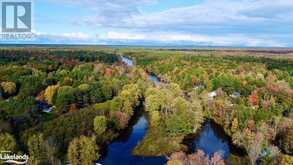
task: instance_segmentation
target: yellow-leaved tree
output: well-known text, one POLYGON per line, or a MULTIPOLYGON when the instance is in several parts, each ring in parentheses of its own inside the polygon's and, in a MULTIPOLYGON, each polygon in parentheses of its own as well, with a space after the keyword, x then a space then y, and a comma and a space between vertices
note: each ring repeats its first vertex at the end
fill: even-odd
POLYGON ((96 143, 94 135, 93 137, 91 137, 81 136, 81 137, 73 139, 70 143, 70 144, 68 148, 68 158, 71 165, 90 165, 94 164, 94 161, 99 159, 98 149, 99 151, 99 149, 96 143))
POLYGON ((48 86, 45 91, 44 96, 45 96, 45 100, 46 100, 48 104, 52 104, 53 103, 53 99, 54 95, 57 91, 59 87, 59 85, 51 85, 53 86, 48 86))
POLYGON ((16 84, 13 82, 3 82, 2 81, 1 86, 3 89, 4 93, 8 94, 9 95, 13 95, 16 91, 16 84))

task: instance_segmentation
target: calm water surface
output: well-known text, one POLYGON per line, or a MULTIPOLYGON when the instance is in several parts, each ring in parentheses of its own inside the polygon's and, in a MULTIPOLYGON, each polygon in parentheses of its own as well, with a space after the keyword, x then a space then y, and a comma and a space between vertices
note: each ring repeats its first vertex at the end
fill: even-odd
POLYGON ((205 152, 210 158, 217 152, 225 159, 227 159, 231 151, 229 140, 229 137, 225 134, 224 130, 211 121, 206 121, 203 126, 203 127, 198 135, 191 142, 190 149, 193 154, 197 150, 199 149, 205 152))
MULTIPOLYGON (((107 146, 106 152, 98 163, 105 165, 163 165, 167 161, 165 157, 148 157, 136 156, 132 155, 132 151, 138 143, 139 141, 143 140, 146 133, 148 127, 148 123, 146 119, 145 115, 141 114, 137 121, 130 126, 130 129, 127 134, 124 134, 107 146)), ((207 121, 204 125, 199 134, 194 138, 189 141, 189 147, 192 153, 199 149, 203 150, 210 158, 217 152, 221 154, 226 160, 230 153, 230 149, 228 137, 224 133, 222 129, 217 127, 213 122, 207 121)), ((134 67, 134 62, 130 59, 122 56, 122 62, 123 62, 130 67, 134 67)), ((155 84, 159 84, 160 80, 154 75, 149 75, 149 80, 153 81, 155 84)))
POLYGON ((134 126, 130 130, 127 134, 121 135, 118 139, 114 140, 111 144, 107 146, 107 150, 106 153, 98 163, 105 165, 164 165, 167 161, 165 157, 148 157, 136 156, 132 155, 132 151, 138 143, 138 142, 142 140, 146 133, 148 127, 148 123, 146 119, 145 115, 142 115, 136 122, 134 126))

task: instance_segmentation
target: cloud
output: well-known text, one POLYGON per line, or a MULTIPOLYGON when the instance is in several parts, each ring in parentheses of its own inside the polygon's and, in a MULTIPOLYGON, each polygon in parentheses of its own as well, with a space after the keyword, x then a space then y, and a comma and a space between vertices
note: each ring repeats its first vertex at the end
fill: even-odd
POLYGON ((127 33, 115 32, 111 31, 107 33, 106 39, 119 40, 142 40, 147 39, 145 34, 141 34, 127 33))
POLYGON ((51 33, 35 32, 35 38, 27 43, 45 43, 47 44, 52 43, 58 44, 56 43, 65 44, 75 44, 73 43, 80 44, 94 43, 99 44, 98 40, 98 36, 94 36, 84 33, 80 32, 68 33, 51 33))
MULTIPOLYGON (((215 35, 207 35, 188 33, 182 33, 152 32, 154 33, 146 32, 141 33, 122 31, 110 31, 104 36, 92 36, 88 34, 79 32, 75 33, 44 33, 36 32, 36 37, 34 40, 28 41, 25 43, 52 44, 87 44, 120 45, 144 45, 165 46, 169 45, 210 46, 231 46, 240 47, 244 46, 249 47, 284 47, 288 46, 284 43, 273 40, 265 36, 248 36, 241 34, 215 35)), ((11 41, 11 43, 17 43, 17 41, 11 41)))
POLYGON ((71 33, 60 33, 62 34, 54 33, 42 33, 39 32, 35 33, 37 37, 38 38, 42 38, 58 40, 78 40, 82 41, 83 40, 85 41, 90 40, 94 40, 98 38, 93 36, 92 36, 88 34, 79 32, 71 33))
MULTIPOLYGON (((263 38, 268 38, 272 45, 272 41, 276 42, 285 34, 293 34, 292 28, 293 28, 293 0, 281 0, 277 1, 273 0, 240 0, 236 1, 228 0, 206 0, 201 3, 189 6, 168 9, 163 11, 146 14, 139 12, 138 6, 152 3, 156 5, 156 1, 140 1, 134 2, 130 0, 123 1, 121 0, 117 0, 109 5, 100 5, 96 16, 81 18, 81 21, 89 26, 94 26, 98 25, 110 31, 125 31, 140 34, 139 36, 129 36, 130 39, 134 37, 140 37, 144 33, 162 33, 164 32, 190 34, 195 35, 199 34, 207 36, 215 35, 219 36, 230 35, 230 37, 235 37, 240 38, 239 34, 243 36, 265 35, 274 37, 260 37, 263 38)), ((257 44, 263 42, 250 40, 249 42, 257 44)))
MULTIPOLYGON (((130 18, 135 15, 140 15, 140 12, 139 7, 146 5, 154 4, 158 1, 156 0, 63 0, 62 2, 58 1, 58 3, 64 3, 81 7, 92 11, 96 14, 94 16, 84 17, 82 21, 88 25, 95 25, 93 26, 99 25, 110 26, 114 23, 116 22, 118 23, 122 23, 130 18)), ((57 3, 57 0, 49 0, 52 1, 56 1, 57 3)))
MULTIPOLYGON (((204 30, 205 27, 221 31, 222 29, 231 28, 232 27, 237 30, 243 26, 247 28, 247 32, 252 27, 261 27, 265 28, 268 26, 284 25, 293 24, 293 19, 287 16, 288 15, 293 13, 292 9, 293 7, 293 1, 285 0, 281 0, 277 2, 273 0, 246 0, 238 1, 220 0, 214 1, 208 0, 201 4, 186 7, 176 8, 148 15, 139 15, 127 20, 129 27, 139 28, 143 28, 151 30, 155 29, 168 30, 176 30, 187 31, 189 32, 199 28, 197 31, 204 30)), ((117 23, 117 28, 120 26, 117 23)))
POLYGON ((261 36, 257 37, 247 36, 240 34, 218 35, 206 35, 198 34, 176 33, 137 33, 119 32, 115 32, 111 31, 107 33, 106 37, 100 39, 106 40, 127 41, 134 41, 138 42, 148 41, 149 43, 172 44, 187 45, 187 44, 191 45, 206 46, 237 46, 258 47, 285 47, 287 44, 279 42, 266 37, 261 36))
MULTIPOLYGON (((58 1, 58 3, 65 3, 74 5, 94 11, 94 15, 87 16, 83 17, 81 21, 91 26, 101 25, 107 28, 112 28, 144 30, 152 30, 156 29, 167 30, 192 30, 193 28, 206 27, 217 29, 233 27, 237 29, 242 26, 246 26, 250 27, 257 26, 264 27, 268 25, 277 25, 274 23, 285 24, 293 24, 293 18, 289 16, 293 14, 293 0, 232 0, 206 0, 201 3, 189 6, 168 9, 163 11, 146 14, 142 13, 139 8, 146 5, 159 5, 159 0, 77 0, 63 0, 62 2, 58 1)), ((58 0, 49 0, 53 2, 58 0)))
POLYGON ((46 0, 55 2, 59 5, 71 5, 80 8, 82 14, 77 14, 71 17, 76 21, 75 26, 88 27, 94 28, 99 27, 102 31, 99 38, 83 33, 69 33, 57 34, 51 33, 45 34, 41 34, 37 37, 46 40, 60 42, 66 42, 66 40, 74 42, 109 43, 148 43, 165 44, 167 43, 218 46, 292 46, 293 26, 293 0, 287 0, 205 0, 200 3, 188 6, 171 8, 159 11, 145 13, 141 11, 142 6, 162 5, 159 0, 65 0, 61 1, 53 0, 46 0))

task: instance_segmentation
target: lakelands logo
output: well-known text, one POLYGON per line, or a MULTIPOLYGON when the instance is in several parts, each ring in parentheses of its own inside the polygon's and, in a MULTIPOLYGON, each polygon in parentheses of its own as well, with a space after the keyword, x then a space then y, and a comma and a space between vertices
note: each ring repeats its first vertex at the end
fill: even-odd
POLYGON ((3 39, 31 39, 35 36, 32 32, 32 2, 30 1, 2 1, 1 6, 1 11, 2 15, 1 19, 2 21, 1 32, 2 30, 1 37, 3 39))
POLYGON ((28 162, 29 158, 29 156, 25 154, 21 155, 22 154, 17 154, 13 153, 10 151, 0 151, 0 162, 1 160, 0 164, 4 163, 9 164, 26 164, 28 162))

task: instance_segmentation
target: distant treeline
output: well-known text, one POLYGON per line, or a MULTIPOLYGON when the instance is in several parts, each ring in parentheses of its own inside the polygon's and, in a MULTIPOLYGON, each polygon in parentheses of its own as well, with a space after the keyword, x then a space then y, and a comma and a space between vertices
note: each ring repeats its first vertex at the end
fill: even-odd
POLYGON ((70 60, 76 60, 82 62, 89 62, 98 61, 106 63, 113 63, 117 61, 119 57, 113 53, 101 51, 101 50, 79 50, 57 49, 0 49, 0 64, 4 64, 10 62, 14 62, 18 63, 23 62, 27 62, 30 60, 34 59, 38 60, 42 60, 49 57, 53 58, 56 57, 65 59, 70 60))

